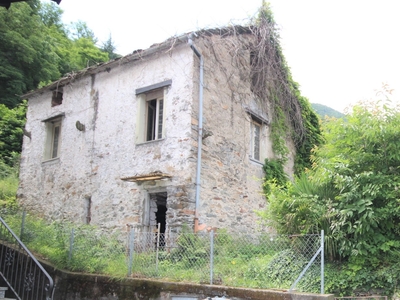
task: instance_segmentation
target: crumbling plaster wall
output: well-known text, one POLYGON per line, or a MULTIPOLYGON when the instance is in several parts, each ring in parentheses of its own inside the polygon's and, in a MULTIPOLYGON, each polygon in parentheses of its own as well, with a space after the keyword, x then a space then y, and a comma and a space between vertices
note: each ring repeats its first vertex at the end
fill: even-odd
POLYGON ((78 79, 63 87, 63 104, 51 108, 51 91, 44 92, 29 99, 26 129, 31 132, 32 139, 25 137, 21 159, 20 185, 18 192, 18 200, 24 207, 49 219, 66 220, 78 222, 85 222, 87 215, 87 199, 91 198, 91 223, 110 228, 127 228, 126 224, 136 226, 142 222, 143 216, 142 210, 146 192, 156 189, 165 189, 168 193, 169 208, 168 217, 170 222, 186 221, 188 213, 194 215, 193 198, 193 160, 189 159, 191 155, 191 127, 193 55, 188 45, 181 45, 166 53, 160 52, 135 62, 121 65, 100 73, 78 79), (158 83, 172 78, 172 84, 167 90, 165 102, 166 125, 165 139, 136 145, 135 141, 138 100, 135 89, 158 83), (46 132, 43 120, 61 113, 65 114, 62 123, 61 153, 58 159, 43 161, 46 132), (165 181, 141 184, 122 181, 122 177, 149 173, 159 171, 170 174, 172 178, 165 181), (76 120, 86 125, 85 131, 78 131, 75 127, 76 120))

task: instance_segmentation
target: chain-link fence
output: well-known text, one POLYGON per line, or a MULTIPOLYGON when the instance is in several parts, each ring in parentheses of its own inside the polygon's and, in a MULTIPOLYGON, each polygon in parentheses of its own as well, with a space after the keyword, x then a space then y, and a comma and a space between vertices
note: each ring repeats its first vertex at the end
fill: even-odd
POLYGON ((48 259, 58 267, 76 271, 107 274, 116 277, 127 276, 149 278, 161 278, 169 280, 254 288, 278 288, 287 289, 294 288, 306 292, 323 292, 323 268, 321 235, 294 235, 288 236, 265 233, 254 233, 245 234, 229 233, 223 230, 194 233, 184 230, 179 233, 170 232, 164 233, 132 230, 122 233, 107 234, 102 230, 87 226, 79 226, 56 222, 50 225, 32 218, 14 215, 4 218, 15 232, 29 248, 43 258, 48 259))
POLYGON ((163 234, 143 232, 130 232, 131 263, 128 272, 134 276, 145 276, 166 278, 171 280, 192 281, 203 283, 258 288, 283 288, 288 289, 292 287, 301 273, 310 262, 310 266, 304 276, 299 282, 300 289, 319 292, 321 284, 321 255, 314 256, 321 248, 321 235, 295 235, 287 236, 263 233, 241 234, 230 234, 222 230, 203 233, 171 233, 163 234))

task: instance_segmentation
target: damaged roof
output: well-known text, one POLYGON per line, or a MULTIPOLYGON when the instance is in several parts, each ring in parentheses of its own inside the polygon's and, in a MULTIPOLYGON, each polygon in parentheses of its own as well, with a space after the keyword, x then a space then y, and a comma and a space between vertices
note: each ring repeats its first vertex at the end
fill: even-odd
POLYGON ((52 83, 44 87, 29 92, 21 96, 22 99, 26 99, 39 93, 49 90, 53 90, 58 88, 85 76, 99 73, 104 71, 109 72, 114 67, 125 64, 142 59, 147 56, 162 51, 169 52, 176 46, 180 44, 187 43, 190 35, 193 34, 194 37, 203 36, 219 35, 221 36, 235 34, 247 34, 252 32, 251 26, 243 26, 237 25, 232 27, 226 27, 200 30, 194 33, 186 33, 179 36, 175 36, 168 39, 161 43, 155 44, 144 50, 140 49, 133 51, 131 54, 111 60, 107 62, 97 64, 76 72, 72 72, 52 83))

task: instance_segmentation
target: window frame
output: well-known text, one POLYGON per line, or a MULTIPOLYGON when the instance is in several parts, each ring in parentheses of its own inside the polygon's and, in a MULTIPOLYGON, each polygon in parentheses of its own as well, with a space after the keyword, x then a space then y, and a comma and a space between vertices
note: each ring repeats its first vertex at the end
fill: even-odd
POLYGON ((251 125, 250 142, 250 147, 251 153, 250 151, 250 156, 253 160, 260 161, 261 161, 261 141, 262 127, 262 123, 260 123, 252 117, 251 121, 251 125), (255 132, 257 129, 257 133, 255 132))
POLYGON ((62 126, 64 114, 61 114, 42 121, 45 123, 45 128, 46 134, 44 150, 44 161, 59 159, 61 151, 62 133, 62 126))
POLYGON ((50 159, 54 159, 59 157, 61 140, 61 119, 55 120, 57 121, 52 122, 51 134, 50 153, 50 159))
POLYGON ((250 140, 249 147, 250 145, 249 154, 249 158, 256 162, 262 163, 263 153, 263 149, 266 145, 263 136, 265 133, 265 129, 270 123, 267 117, 263 116, 261 112, 257 110, 257 111, 249 107, 245 107, 245 112, 248 114, 250 126, 250 140), (255 150, 255 142, 254 129, 256 125, 259 129, 257 146, 258 150, 258 158, 255 150))
POLYGON ((63 88, 61 87, 54 90, 53 89, 52 94, 51 107, 58 106, 62 104, 63 102, 63 88))
POLYGON ((144 132, 145 136, 145 142, 153 141, 164 138, 163 137, 164 110, 163 108, 164 100, 164 96, 151 99, 146 99, 146 107, 145 128, 144 132), (150 115, 150 110, 152 111, 151 116, 150 115))
POLYGON ((167 80, 159 83, 136 89, 135 93, 138 100, 138 112, 136 128, 136 142, 137 144, 157 141, 165 138, 166 102, 166 98, 167 90, 172 83, 172 80, 167 80), (150 113, 150 104, 153 104, 153 114, 150 113), (152 120, 148 119, 152 117, 152 120))

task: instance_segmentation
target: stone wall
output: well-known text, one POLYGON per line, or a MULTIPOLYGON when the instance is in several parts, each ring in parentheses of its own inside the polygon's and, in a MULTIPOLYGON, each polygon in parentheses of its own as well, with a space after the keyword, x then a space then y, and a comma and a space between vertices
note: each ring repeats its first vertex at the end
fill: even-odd
MULTIPOLYGON (((262 167, 265 158, 274 158, 270 136, 270 127, 268 123, 263 123, 261 127, 261 151, 259 160, 250 158, 251 132, 252 111, 269 122, 268 103, 262 102, 254 97, 250 89, 250 54, 248 44, 252 42, 252 36, 239 36, 233 35, 222 38, 218 36, 211 36, 198 43, 198 47, 202 53, 204 58, 204 130, 209 134, 203 141, 200 222, 208 227, 227 228, 234 231, 253 231, 259 229, 259 219, 255 212, 264 209, 266 205, 266 201, 262 191, 262 179, 264 175, 262 167)), ((291 155, 286 169, 289 174, 293 174, 293 158, 291 155)), ((197 113, 195 105, 193 114, 197 113)))

